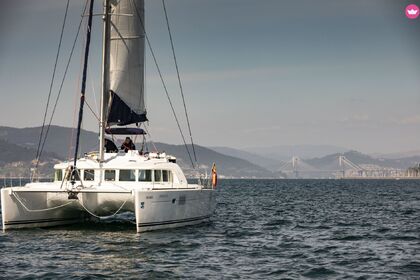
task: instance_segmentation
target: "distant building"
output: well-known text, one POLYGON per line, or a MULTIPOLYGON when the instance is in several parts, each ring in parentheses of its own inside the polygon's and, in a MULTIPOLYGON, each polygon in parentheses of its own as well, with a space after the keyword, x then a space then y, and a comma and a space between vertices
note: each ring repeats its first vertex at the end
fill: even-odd
POLYGON ((420 177, 420 164, 416 164, 416 166, 408 168, 406 171, 406 176, 409 177, 420 177))

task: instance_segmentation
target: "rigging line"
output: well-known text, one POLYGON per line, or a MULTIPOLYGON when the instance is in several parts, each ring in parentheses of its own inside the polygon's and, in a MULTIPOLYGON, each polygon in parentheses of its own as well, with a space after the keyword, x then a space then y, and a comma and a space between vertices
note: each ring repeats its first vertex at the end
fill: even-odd
POLYGON ((149 135, 150 141, 152 143, 153 147, 154 148, 157 153, 158 151, 158 150, 155 145, 154 140, 153 142, 152 137, 147 128, 145 124, 144 126, 145 130, 148 135, 149 135))
POLYGON ((162 73, 159 66, 157 62, 157 60, 146 32, 144 24, 141 18, 137 7, 134 1, 131 1, 135 8, 137 16, 142 26, 148 46, 150 51, 159 75, 162 84, 167 97, 173 114, 175 119, 182 138, 184 145, 186 149, 193 168, 194 169, 195 169, 195 165, 192 158, 191 154, 186 143, 186 141, 183 133, 177 116, 172 102, 167 89, 165 81, 164 81, 162 73))
POLYGON ((117 215, 127 202, 129 199, 128 197, 121 205, 117 210, 117 211, 110 215, 105 216, 101 216, 97 215, 92 212, 79 200, 78 199, 79 204, 83 207, 85 211, 89 213, 91 215, 95 217, 100 219, 109 218, 114 216, 117 215))
MULTIPOLYGON (((70 53, 66 66, 57 96, 55 102, 50 118, 47 128, 39 154, 39 158, 40 158, 43 152, 50 128, 58 103, 67 74, 72 58, 78 39, 83 20, 83 17, 81 17, 76 35, 70 53)), ((87 7, 88 1, 86 1, 82 14, 83 15, 84 14, 87 7)))
POLYGON ((184 108, 188 128, 193 152, 195 161, 196 162, 196 166, 198 166, 198 161, 193 140, 190 123, 184 95, 183 89, 180 76, 179 69, 175 52, 173 40, 168 17, 165 2, 165 0, 162 0, 162 3, 165 15, 168 32, 171 45, 174 62, 176 69, 179 86, 184 108))
POLYGON ((35 168, 36 170, 39 164, 39 159, 40 155, 39 155, 43 134, 49 106, 52 90, 54 83, 57 66, 63 37, 65 25, 67 18, 68 11, 69 5, 70 0, 67 0, 65 12, 63 21, 61 29, 61 32, 59 40, 58 48, 53 69, 53 72, 50 84, 48 96, 44 114, 42 127, 41 128, 41 133, 40 133, 38 145, 36 155, 36 164, 35 168))
POLYGON ((88 103, 86 99, 85 101, 85 105, 86 104, 88 108, 96 119, 99 121, 100 121, 99 117, 97 115, 88 103))
POLYGON ((16 199, 23 207, 26 211, 31 212, 43 212, 51 210, 53 210, 64 207, 74 202, 75 201, 70 201, 61 205, 60 205, 53 207, 46 208, 40 209, 31 209, 26 206, 22 201, 20 197, 18 196, 16 191, 11 192, 16 199))
MULTIPOLYGON (((96 109, 95 112, 96 110, 96 115, 99 115, 99 107, 97 101, 97 97, 94 83, 92 78, 90 78, 91 87, 94 99, 93 97, 93 99, 95 104, 94 108, 96 109)), ((88 67, 88 76, 92 77, 91 73, 92 73, 89 66, 88 67)))

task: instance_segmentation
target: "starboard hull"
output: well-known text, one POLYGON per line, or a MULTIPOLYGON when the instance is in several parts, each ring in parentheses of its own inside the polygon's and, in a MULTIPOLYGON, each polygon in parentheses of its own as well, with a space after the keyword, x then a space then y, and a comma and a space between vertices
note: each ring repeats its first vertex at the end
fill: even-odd
POLYGON ((214 210, 215 205, 214 196, 214 190, 204 189, 202 190, 178 190, 175 192, 170 192, 163 190, 147 192, 135 192, 135 208, 137 232, 141 232, 167 228, 172 228, 197 224, 208 221, 214 210))

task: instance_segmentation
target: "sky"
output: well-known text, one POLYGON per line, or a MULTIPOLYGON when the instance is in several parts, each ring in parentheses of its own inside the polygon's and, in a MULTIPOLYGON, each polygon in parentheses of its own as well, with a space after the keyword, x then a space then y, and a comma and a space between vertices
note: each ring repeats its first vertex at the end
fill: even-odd
MULTIPOLYGON (((404 7, 413 3, 420 6, 420 1, 381 0, 166 0, 167 8, 195 143, 207 146, 224 146, 238 148, 309 144, 322 145, 334 145, 369 153, 390 153, 420 149, 420 23, 420 17, 414 20, 405 18, 404 7)), ((65 8, 65 1, 47 0, 15 0, 2 4, 3 15, 0 19, 0 80, 1 87, 0 125, 18 127, 41 126, 65 8)), ((146 0, 146 29, 185 132, 188 136, 161 0, 146 0)), ((146 96, 150 134, 154 141, 178 144, 182 141, 148 49, 146 55, 146 96)), ((74 113, 78 106, 80 70, 83 41, 84 35, 79 41, 52 124, 67 126, 75 126, 74 113)), ((100 86, 101 40, 101 20, 97 15, 94 21, 88 80, 87 101, 94 111, 98 110, 100 86)), ((85 0, 71 0, 69 14, 52 97, 54 101, 85 0)), ((83 128, 98 131, 97 119, 86 108, 83 128)), ((101 13, 101 1, 96 1, 95 12, 101 13)))

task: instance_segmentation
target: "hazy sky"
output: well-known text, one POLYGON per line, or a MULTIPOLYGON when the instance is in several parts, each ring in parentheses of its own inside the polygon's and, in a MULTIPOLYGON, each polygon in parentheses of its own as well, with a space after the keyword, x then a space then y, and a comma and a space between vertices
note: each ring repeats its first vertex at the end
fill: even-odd
MULTIPOLYGON (((384 0, 257 0, 166 0, 195 141, 201 145, 239 147, 280 145, 287 144, 331 144, 367 152, 394 152, 420 149, 420 18, 413 20, 405 18, 404 7, 411 2, 420 5, 420 1, 384 0)), ((16 0, 3 3, 0 24, 0 78, 1 90, 0 125, 23 127, 41 125, 65 6, 65 0, 16 0)), ((154 141, 177 143, 181 140, 156 71, 148 52, 146 86, 148 116, 150 120, 150 131, 154 141)), ((160 0, 146 0, 146 19, 147 31, 169 86, 169 92, 174 99, 179 116, 184 121, 179 92, 160 0)), ((72 126, 75 100, 79 95, 78 81, 83 40, 80 41, 53 124, 72 126)), ((98 98, 100 79, 101 33, 100 18, 96 17, 95 21, 87 97, 89 104, 97 108, 94 97, 98 98)), ((71 7, 58 74, 60 80, 75 33, 84 0, 71 0, 71 7)), ((87 110, 83 128, 97 131, 96 119, 87 110)), ((101 2, 97 0, 96 11, 101 12, 101 2)), ((53 97, 57 94, 57 81, 53 97)))

